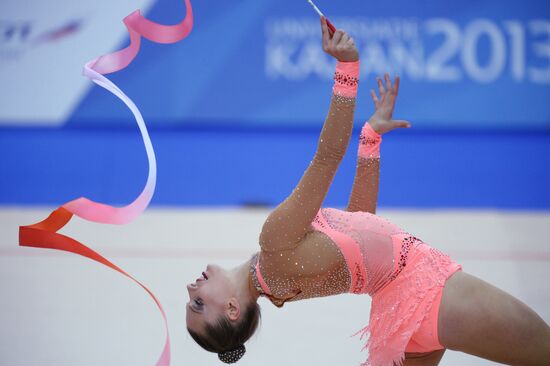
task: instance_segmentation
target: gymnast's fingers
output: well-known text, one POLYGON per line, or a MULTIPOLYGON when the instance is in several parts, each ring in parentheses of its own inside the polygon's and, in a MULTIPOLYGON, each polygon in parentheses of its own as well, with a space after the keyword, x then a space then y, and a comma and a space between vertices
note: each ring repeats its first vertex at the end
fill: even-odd
POLYGON ((392 110, 394 109, 398 94, 400 80, 399 76, 396 76, 394 82, 393 88, 391 90, 390 97, 389 99, 391 104, 391 108, 392 110))
POLYGON ((320 19, 322 32, 322 37, 323 49, 326 51, 330 41, 330 35, 327 23, 326 24, 326 19, 325 17, 321 17, 320 19))
POLYGON ((397 74, 395 77, 394 84, 394 92, 396 96, 397 96, 397 95, 399 91, 400 82, 400 78, 397 74))
POLYGON ((344 35, 345 34, 342 30, 338 29, 334 34, 332 38, 332 42, 334 46, 337 46, 340 42, 340 41, 344 35))
POLYGON ((384 76, 385 81, 386 85, 385 87, 388 92, 392 92, 392 86, 391 79, 388 73, 385 73, 384 76))
POLYGON ((376 78, 379 90, 379 93, 381 97, 382 97, 385 92, 385 91, 382 81, 380 77, 378 77, 376 78))
POLYGON ((379 100, 374 89, 371 89, 370 92, 372 99, 375 105, 375 107, 377 107, 379 100))
POLYGON ((405 120, 393 120, 394 123, 396 127, 403 128, 410 128, 411 126, 410 122, 409 122, 405 120))
POLYGON ((346 33, 344 33, 340 41, 341 44, 345 44, 352 38, 346 33))

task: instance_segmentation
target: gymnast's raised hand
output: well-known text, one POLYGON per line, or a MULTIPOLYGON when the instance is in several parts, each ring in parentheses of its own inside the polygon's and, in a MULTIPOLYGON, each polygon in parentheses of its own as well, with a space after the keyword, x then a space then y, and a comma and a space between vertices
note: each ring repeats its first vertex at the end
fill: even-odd
POLYGON ((389 74, 384 75, 385 86, 381 78, 377 76, 377 83, 380 96, 379 98, 374 89, 371 89, 371 95, 375 108, 375 112, 368 122, 375 131, 379 134, 383 134, 400 127, 408 128, 412 126, 408 121, 402 120, 393 120, 393 114, 397 97, 399 92, 400 80, 399 76, 395 77, 394 85, 392 85, 389 74))
POLYGON ((335 33, 331 35, 327 24, 326 18, 321 17, 322 38, 323 50, 330 55, 331 55, 339 61, 346 62, 355 62, 359 60, 359 55, 353 39, 345 31, 338 29, 335 33))

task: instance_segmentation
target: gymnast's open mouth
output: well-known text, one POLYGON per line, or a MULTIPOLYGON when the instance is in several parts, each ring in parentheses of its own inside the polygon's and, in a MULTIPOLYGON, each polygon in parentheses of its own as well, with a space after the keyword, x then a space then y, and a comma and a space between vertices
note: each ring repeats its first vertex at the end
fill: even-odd
POLYGON ((199 282, 208 280, 208 276, 206 272, 204 270, 201 277, 197 278, 196 282, 199 282))

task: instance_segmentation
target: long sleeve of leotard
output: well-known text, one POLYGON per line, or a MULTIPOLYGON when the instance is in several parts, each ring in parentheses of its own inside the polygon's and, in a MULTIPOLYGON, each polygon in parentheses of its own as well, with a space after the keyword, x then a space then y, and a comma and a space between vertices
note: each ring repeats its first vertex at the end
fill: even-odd
POLYGON ((352 130, 355 107, 355 96, 344 96, 337 93, 334 87, 329 110, 320 135, 316 152, 313 158, 298 184, 289 196, 271 212, 264 224, 260 236, 260 244, 263 251, 275 251, 295 248, 307 233, 314 218, 320 209, 340 163, 344 156, 348 146, 352 130))
POLYGON ((347 208, 347 211, 354 212, 359 211, 368 212, 374 214, 376 213, 377 200, 379 187, 380 165, 380 158, 375 158, 371 157, 367 158, 358 157, 356 171, 353 185, 347 208))

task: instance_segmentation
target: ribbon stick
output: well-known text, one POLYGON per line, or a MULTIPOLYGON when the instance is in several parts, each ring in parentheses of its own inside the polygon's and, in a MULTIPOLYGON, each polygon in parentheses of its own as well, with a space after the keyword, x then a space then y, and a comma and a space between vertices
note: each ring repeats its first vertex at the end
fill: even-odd
POLYGON ((148 177, 144 188, 140 195, 130 204, 119 208, 92 201, 84 197, 68 202, 54 211, 44 220, 36 224, 20 227, 19 236, 19 246, 53 249, 71 252, 91 259, 109 267, 130 278, 143 288, 155 302, 163 318, 166 331, 166 341, 162 352, 156 364, 158 366, 168 366, 170 362, 170 341, 166 316, 161 304, 150 290, 123 270, 83 244, 67 236, 57 233, 62 228, 69 222, 74 214, 89 221, 107 224, 125 224, 132 221, 144 211, 152 199, 156 183, 156 162, 154 150, 142 116, 135 104, 119 88, 103 75, 121 70, 128 66, 139 52, 141 36, 158 43, 175 43, 187 37, 193 28, 193 15, 190 0, 185 0, 186 16, 179 24, 168 26, 155 23, 143 17, 138 10, 127 16, 123 21, 127 28, 130 36, 130 45, 123 49, 97 58, 86 63, 83 70, 83 75, 115 95, 124 102, 134 115, 142 136, 147 155, 149 167, 148 177))
POLYGON ((327 25, 332 33, 333 35, 336 31, 336 29, 334 25, 330 22, 328 18, 325 17, 325 16, 315 4, 312 0, 308 0, 308 1, 313 8, 318 14, 320 17, 324 17, 327 23, 327 25))

